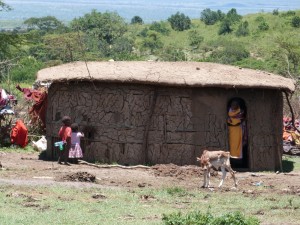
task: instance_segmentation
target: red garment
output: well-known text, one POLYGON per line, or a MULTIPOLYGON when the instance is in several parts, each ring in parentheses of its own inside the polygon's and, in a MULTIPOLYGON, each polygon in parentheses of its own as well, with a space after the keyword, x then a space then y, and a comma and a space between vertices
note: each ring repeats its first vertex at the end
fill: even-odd
POLYGON ((35 102, 35 103, 29 111, 29 113, 32 117, 32 119, 34 123, 39 119, 40 119, 44 128, 46 127, 46 118, 47 100, 47 93, 45 92, 43 92, 39 95, 32 95, 32 97, 35 102))
POLYGON ((71 138, 71 134, 72 132, 71 127, 67 126, 66 127, 65 125, 61 127, 58 134, 62 141, 67 142, 68 137, 70 142, 71 138))
POLYGON ((17 120, 16 125, 12 128, 11 133, 11 143, 14 144, 19 145, 24 148, 28 143, 28 130, 22 120, 17 120))
POLYGON ((41 91, 28 88, 22 88, 18 85, 15 87, 22 92, 24 93, 24 95, 25 99, 30 100, 32 99, 35 102, 32 107, 29 111, 29 115, 30 114, 32 118, 32 122, 35 123, 40 119, 42 123, 42 127, 45 128, 46 126, 46 119, 47 99, 47 92, 45 91, 41 91))

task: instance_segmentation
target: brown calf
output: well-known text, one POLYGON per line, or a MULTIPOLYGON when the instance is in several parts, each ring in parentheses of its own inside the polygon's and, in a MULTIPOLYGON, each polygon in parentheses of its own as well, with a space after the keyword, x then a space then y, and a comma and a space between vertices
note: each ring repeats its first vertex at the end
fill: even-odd
POLYGON ((234 180, 235 187, 237 187, 237 182, 235 176, 235 171, 232 170, 230 163, 230 154, 229 152, 221 151, 212 151, 204 150, 203 153, 200 158, 198 156, 196 161, 200 161, 200 165, 204 170, 204 182, 202 187, 209 187, 210 185, 210 169, 213 167, 217 169, 221 168, 222 174, 222 179, 218 187, 222 187, 224 180, 226 176, 226 170, 228 170, 231 174, 234 180))

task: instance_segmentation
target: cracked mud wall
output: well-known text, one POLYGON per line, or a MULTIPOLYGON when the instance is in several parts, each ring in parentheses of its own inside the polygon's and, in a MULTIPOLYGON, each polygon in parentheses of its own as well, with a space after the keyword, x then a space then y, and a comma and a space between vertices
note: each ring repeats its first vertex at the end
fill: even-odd
MULTIPOLYGON (((268 123, 274 124, 277 117, 281 116, 281 110, 274 112, 274 107, 281 100, 275 101, 274 93, 278 95, 275 91, 257 91, 244 90, 237 92, 236 90, 217 88, 178 88, 161 86, 106 83, 73 82, 66 84, 53 84, 49 90, 49 104, 47 114, 47 127, 48 152, 49 157, 57 157, 52 143, 57 139, 57 134, 61 124, 60 120, 63 115, 70 115, 73 121, 78 123, 81 131, 85 132, 85 138, 81 140, 84 151, 84 158, 90 161, 127 164, 139 164, 174 163, 179 165, 196 164, 196 156, 200 155, 204 149, 228 149, 228 135, 226 121, 226 109, 229 99, 237 96, 243 98, 247 104, 249 117, 255 122, 249 127, 249 136, 251 133, 251 150, 256 152, 252 154, 252 158, 269 157, 275 157, 273 148, 277 142, 274 134, 279 131, 273 129, 273 125, 261 127, 265 120, 261 119, 263 113, 275 113, 275 116, 268 119, 268 123), (262 93, 264 93, 264 101, 260 101, 262 93), (261 113, 256 112, 260 106, 261 113), (260 134, 269 134, 265 136, 260 134)), ((250 160, 249 164, 251 169, 258 168, 273 168, 278 160, 274 158, 265 165, 263 161, 250 160)))

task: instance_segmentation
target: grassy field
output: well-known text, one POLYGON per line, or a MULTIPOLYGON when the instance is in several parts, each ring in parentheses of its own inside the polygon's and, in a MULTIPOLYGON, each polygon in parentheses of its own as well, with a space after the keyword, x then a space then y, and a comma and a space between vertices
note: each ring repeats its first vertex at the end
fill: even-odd
MULTIPOLYGON (((214 190, 197 188, 188 189, 174 185, 169 187, 157 188, 149 186, 138 187, 107 186, 99 184, 85 184, 78 182, 55 182, 50 184, 35 184, 23 182, 13 184, 1 181, 6 171, 0 170, 0 225, 63 224, 77 225, 82 224, 138 224, 163 224, 162 218, 164 214, 176 213, 180 212, 184 214, 192 212, 210 213, 215 216, 221 216, 228 213, 240 212, 247 217, 257 218, 263 224, 299 224, 300 218, 300 203, 299 192, 292 193, 279 189, 271 189, 267 186, 249 186, 245 189, 232 190, 227 188, 214 190)), ((284 156, 283 160, 284 172, 300 173, 300 157, 284 156)), ((13 151, 23 151, 20 149, 2 148, 0 152, 8 154, 13 151)), ((285 179, 298 179, 298 176, 285 176, 285 179)), ((28 148, 24 151, 32 154, 32 149, 28 148)), ((294 186, 295 191, 300 187, 294 186)))
POLYGON ((199 211, 204 213, 208 211, 217 216, 230 212, 240 211, 247 216, 253 216, 259 218, 263 224, 286 224, 287 220, 291 224, 296 224, 300 219, 300 198, 291 196, 280 196, 270 193, 262 196, 246 195, 241 193, 223 192, 212 192, 200 190, 189 191, 179 188, 175 188, 154 190, 149 188, 132 190, 99 188, 76 188, 59 186, 43 187, 32 187, 9 185, 0 185, 0 205, 1 209, 0 218, 1 224, 162 224, 161 218, 163 214, 167 214, 175 212, 182 212, 199 211))

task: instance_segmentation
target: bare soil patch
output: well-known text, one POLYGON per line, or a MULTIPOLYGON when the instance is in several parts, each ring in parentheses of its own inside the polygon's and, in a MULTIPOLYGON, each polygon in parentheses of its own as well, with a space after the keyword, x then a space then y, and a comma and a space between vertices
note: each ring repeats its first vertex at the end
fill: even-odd
MULTIPOLYGON (((198 166, 193 165, 183 166, 179 166, 172 164, 160 164, 147 168, 143 168, 127 169, 115 167, 109 168, 99 168, 81 164, 61 165, 54 161, 46 161, 39 159, 39 153, 12 153, 0 152, 0 160, 3 166, 0 170, 0 183, 11 183, 19 185, 41 185, 58 184, 62 182, 71 184, 76 187, 99 185, 107 187, 130 188, 142 188, 149 187, 153 188, 168 187, 181 187, 187 189, 196 189, 201 187, 203 180, 203 170, 198 166)), ((271 191, 280 194, 286 194, 300 196, 300 172, 282 173, 277 174, 272 172, 259 173, 243 172, 237 172, 238 188, 245 196, 251 197, 255 197, 271 191)), ((211 179, 211 183, 215 188, 212 190, 227 191, 237 191, 232 189, 233 185, 233 181, 228 173, 222 189, 216 188, 221 178, 221 172, 215 172, 211 179)), ((144 201, 148 197, 142 197, 144 201)))

